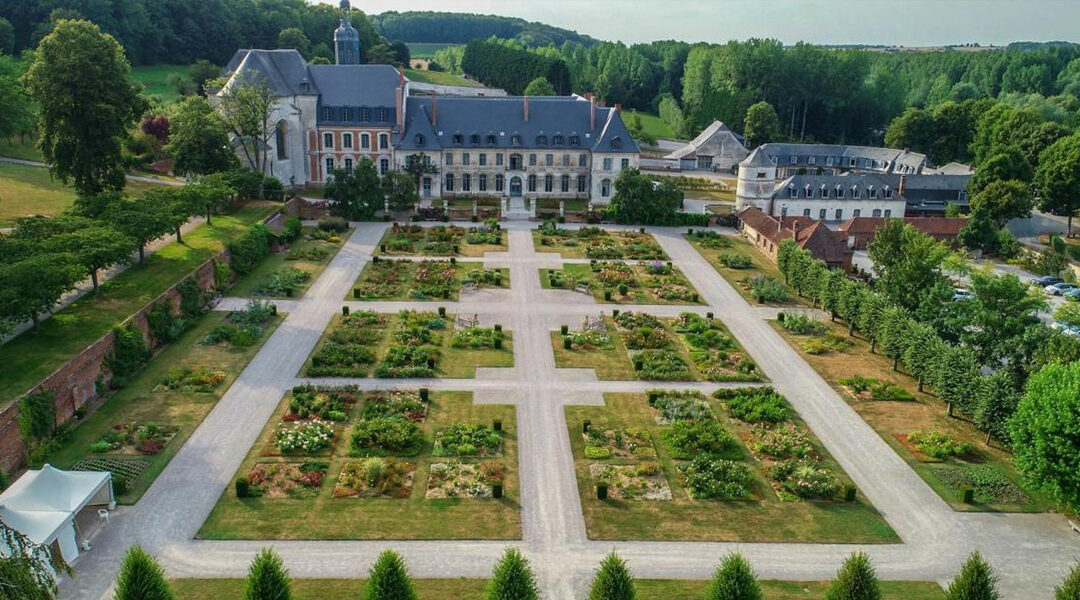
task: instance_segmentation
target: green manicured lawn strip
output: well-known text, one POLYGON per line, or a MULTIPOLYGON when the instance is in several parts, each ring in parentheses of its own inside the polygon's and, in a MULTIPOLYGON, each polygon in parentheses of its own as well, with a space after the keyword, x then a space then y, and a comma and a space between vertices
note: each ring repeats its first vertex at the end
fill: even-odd
MULTIPOLYGON (((875 510, 861 498, 853 502, 780 502, 761 466, 743 447, 744 457, 754 474, 753 499, 728 501, 691 500, 685 488, 675 462, 660 436, 660 429, 650 411, 644 394, 605 394, 605 407, 566 407, 568 428, 588 534, 591 539, 629 540, 872 543, 897 542, 899 538, 875 510), (649 430, 673 496, 672 500, 645 501, 597 500, 588 465, 599 461, 585 460, 581 432, 584 419, 602 427, 643 427, 649 430)), ((710 398, 715 412, 733 433, 742 434, 742 427, 730 423, 722 406, 710 398)), ((835 463, 826 457, 826 462, 843 481, 847 479, 835 463)))
MULTIPOLYGON (((52 178, 47 168, 0 162, 0 228, 13 226, 17 218, 35 215, 55 216, 70 208, 75 201, 75 193, 71 188, 52 178)), ((128 182, 125 190, 128 195, 139 196, 155 184, 139 182, 128 182)), ((0 142, 0 155, 5 155, 5 142, 0 142)), ((31 161, 39 157, 30 156, 31 161)))
POLYGON ((460 46, 460 44, 452 43, 411 42, 406 45, 408 45, 410 52, 411 58, 416 59, 431 59, 438 50, 453 46, 460 46))
POLYGON ((870 354, 868 341, 855 337, 848 337, 846 325, 825 322, 830 330, 854 343, 847 353, 807 354, 801 347, 805 337, 793 335, 774 322, 770 322, 811 367, 815 369, 912 468, 933 489, 957 511, 1041 512, 1052 509, 1055 505, 1045 494, 1032 486, 1025 485, 1023 477, 1012 464, 1011 455, 997 442, 987 446, 985 435, 966 420, 948 417, 945 405, 931 394, 918 391, 917 381, 906 374, 892 370, 892 361, 879 354, 870 354), (932 471, 943 465, 993 467, 1031 498, 1031 502, 1023 504, 963 504, 962 491, 946 485, 932 471), (952 459, 946 462, 924 462, 905 444, 897 438, 917 430, 942 432, 957 440, 973 444, 977 454, 968 461, 952 459), (871 377, 897 385, 914 395, 915 401, 878 401, 853 398, 839 381, 854 375, 871 377))
MULTIPOLYGON (((512 368, 514 364, 512 332, 503 329, 503 345, 501 349, 485 348, 478 349, 468 348, 453 348, 451 344, 453 333, 457 327, 447 329, 444 336, 443 354, 439 362, 439 376, 447 378, 475 378, 477 367, 497 367, 512 368)), ((450 316, 451 323, 454 317, 450 316)))
MULTIPOLYGON (((292 579, 291 591, 293 600, 351 600, 367 597, 367 579, 292 579)), ((169 581, 178 597, 187 600, 207 600, 238 599, 244 596, 246 579, 173 579, 169 581)), ((451 598, 481 600, 488 580, 480 579, 414 579, 414 589, 422 600, 442 600, 451 598)))
POLYGON ((203 225, 183 236, 184 244, 169 244, 148 257, 143 264, 136 264, 114 278, 102 283, 99 293, 85 296, 50 318, 43 320, 36 331, 27 331, 0 347, 0 404, 5 405, 14 400, 116 326, 220 251, 226 243, 252 224, 260 221, 275 209, 269 204, 255 203, 240 209, 232 214, 213 217, 213 226, 203 225))
POLYGON ((611 381, 637 380, 637 375, 630 360, 627 355, 625 346, 617 334, 612 336, 613 344, 613 349, 596 349, 586 350, 576 346, 569 350, 564 348, 561 334, 557 331, 552 331, 551 336, 555 360, 557 368, 593 368, 598 380, 611 381))
MULTIPOLYGON (((521 539, 520 496, 517 472, 517 440, 513 406, 502 405, 475 405, 469 392, 432 392, 432 405, 424 423, 425 443, 421 455, 402 459, 417 463, 410 497, 401 499, 331 498, 342 464, 355 459, 347 458, 348 434, 355 417, 338 437, 329 461, 330 467, 316 497, 308 499, 237 498, 233 485, 227 487, 198 535, 205 539, 365 539, 397 540, 408 539, 521 539), (502 499, 425 499, 430 464, 451 459, 431 456, 433 433, 455 423, 476 422, 490 425, 494 420, 501 420, 505 431, 501 459, 506 465, 505 494, 502 499)), ((236 475, 245 477, 256 462, 279 460, 262 456, 286 407, 284 402, 264 430, 236 475)))
MULTIPOLYGON (((704 597, 710 582, 703 580, 645 580, 639 579, 635 582, 639 600, 699 600, 704 597)), ((817 581, 806 582, 766 580, 760 582, 765 600, 793 600, 812 599, 817 600, 823 597, 829 583, 817 581)), ((933 582, 889 581, 881 581, 880 586, 883 600, 940 600, 944 598, 944 592, 938 584, 933 582)))
POLYGON ((645 133, 657 138, 684 139, 688 139, 686 137, 677 133, 664 121, 657 115, 645 112, 631 111, 629 114, 624 115, 624 121, 629 124, 633 120, 635 115, 640 117, 642 128, 645 133))
POLYGON ((45 457, 45 461, 59 468, 68 469, 83 458, 121 456, 112 454, 88 454, 88 447, 115 425, 136 421, 142 424, 149 422, 180 427, 178 431, 159 454, 146 457, 151 463, 137 480, 128 482, 128 492, 118 497, 120 503, 131 504, 138 500, 216 403, 225 393, 272 333, 282 318, 277 318, 267 327, 259 341, 251 347, 243 348, 225 345, 207 346, 199 343, 214 327, 224 322, 228 313, 213 312, 198 318, 197 322, 177 340, 163 349, 127 386, 119 390, 74 430, 58 449, 45 457), (155 385, 171 370, 187 366, 219 369, 226 372, 226 378, 213 392, 205 393, 154 390, 155 385))
POLYGON ((408 80, 439 85, 469 87, 484 87, 477 83, 454 73, 412 69, 405 69, 405 74, 408 80))
POLYGON ((273 254, 265 259, 250 273, 230 288, 229 295, 236 297, 246 297, 253 296, 254 292, 265 278, 279 269, 286 268, 295 268, 310 273, 310 278, 293 294, 292 298, 300 298, 317 279, 333 259, 342 246, 344 241, 352 234, 353 229, 337 235, 339 241, 335 242, 311 239, 307 236, 316 229, 304 226, 301 238, 293 242, 287 250, 273 254), (327 256, 320 261, 314 261, 305 259, 287 260, 290 251, 301 251, 309 248, 320 248, 328 252, 327 256))

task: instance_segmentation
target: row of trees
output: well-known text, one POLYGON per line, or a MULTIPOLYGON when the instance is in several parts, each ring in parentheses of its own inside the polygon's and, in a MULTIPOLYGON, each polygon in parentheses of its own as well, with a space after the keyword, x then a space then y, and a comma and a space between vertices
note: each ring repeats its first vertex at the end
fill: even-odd
MULTIPOLYGON (((138 546, 133 546, 127 553, 116 582, 116 600, 172 600, 175 596, 154 558, 138 546)), ((484 596, 485 600, 539 600, 540 594, 536 579, 528 560, 515 548, 508 548, 495 566, 484 596)), ((722 559, 705 592, 704 600, 761 600, 764 594, 751 563, 740 554, 732 553, 722 559)), ((826 600, 878 600, 882 597, 881 586, 869 556, 861 551, 846 558, 825 593, 826 600)), ((393 550, 382 553, 369 570, 365 600, 414 600, 418 599, 405 560, 393 550)), ((280 557, 270 548, 257 553, 250 566, 244 593, 244 600, 289 600, 293 597, 290 577, 280 557)), ((976 551, 967 560, 946 590, 946 600, 997 600, 1000 596, 997 577, 992 566, 976 551)), ((632 600, 637 597, 633 576, 625 561, 613 552, 602 560, 590 586, 588 600, 632 600)), ((1076 566, 1055 591, 1055 600, 1074 600, 1080 596, 1080 566, 1076 566)))
POLYGON ((521 95, 530 82, 539 77, 546 79, 560 95, 571 92, 570 76, 565 62, 558 58, 552 58, 528 51, 520 43, 492 38, 485 40, 475 40, 467 44, 462 62, 463 70, 485 84, 507 90, 510 94, 521 95))
POLYGON ((568 41, 591 44, 596 42, 590 37, 576 32, 536 22, 530 22, 519 18, 491 15, 422 11, 397 12, 387 11, 371 17, 373 24, 385 37, 413 42, 465 44, 472 40, 493 37, 516 40, 531 47, 546 46, 550 44, 560 45, 568 41))
POLYGON ((413 175, 403 171, 388 170, 381 178, 373 162, 364 157, 352 170, 335 169, 330 179, 324 187, 324 195, 334 202, 329 206, 332 214, 351 220, 363 221, 373 219, 376 213, 388 205, 391 210, 402 211, 411 209, 419 199, 413 175))

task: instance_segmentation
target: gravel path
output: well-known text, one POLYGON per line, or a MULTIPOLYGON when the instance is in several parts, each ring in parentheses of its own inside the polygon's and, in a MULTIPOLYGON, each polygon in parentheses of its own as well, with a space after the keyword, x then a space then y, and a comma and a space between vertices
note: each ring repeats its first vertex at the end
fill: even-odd
MULTIPOLYGON (((480 369, 475 380, 333 380, 370 388, 427 387, 473 391, 476 401, 517 405, 523 539, 515 543, 532 559, 547 599, 581 598, 599 559, 614 547, 629 561, 637 576, 653 578, 708 578, 722 554, 735 549, 745 553, 762 577, 795 580, 831 579, 840 561, 858 546, 841 544, 605 542, 587 540, 563 409, 570 404, 600 404, 605 391, 642 391, 656 386, 642 382, 602 382, 589 370, 555 368, 549 332, 606 308, 575 292, 541 289, 538 270, 564 263, 556 255, 535 253, 527 223, 509 225, 510 252, 488 254, 486 264, 510 268, 512 289, 454 303, 343 302, 387 225, 362 224, 303 298, 279 303, 288 316, 136 506, 122 508, 95 539, 95 549, 76 561, 77 578, 62 581, 62 597, 97 600, 107 593, 125 547, 136 541, 158 556, 172 576, 242 577, 254 552, 268 544, 279 550, 294 577, 361 577, 380 551, 390 545, 405 554, 416 577, 486 577, 507 543, 478 541, 288 541, 205 541, 193 539, 287 389, 302 379, 296 375, 333 315, 344 305, 387 311, 445 305, 450 312, 477 313, 484 323, 500 322, 514 334, 515 367, 507 369, 480 369)), ((952 511, 801 357, 763 320, 773 313, 749 306, 675 230, 658 228, 651 231, 709 305, 688 309, 696 312, 715 311, 904 541, 900 544, 867 545, 882 578, 948 581, 972 549, 980 549, 999 569, 1007 598, 1044 598, 1070 567, 1079 547, 1061 515, 964 514, 952 511)), ((663 386, 708 391, 731 384, 683 383, 663 386)), ((688 307, 632 307, 671 317, 688 307)), ((244 299, 224 299, 218 309, 242 307, 244 299)))

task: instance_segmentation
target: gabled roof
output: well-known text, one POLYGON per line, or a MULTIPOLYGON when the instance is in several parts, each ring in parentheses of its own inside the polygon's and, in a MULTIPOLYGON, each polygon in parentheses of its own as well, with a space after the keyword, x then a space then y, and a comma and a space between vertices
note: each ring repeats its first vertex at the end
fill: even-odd
POLYGON ((706 128, 693 140, 684 146, 666 156, 667 159, 678 159, 691 156, 710 146, 737 145, 740 151, 745 152, 746 150, 744 143, 740 136, 731 131, 723 122, 716 120, 706 128))
POLYGON ((398 86, 400 76, 397 70, 389 65, 310 65, 308 69, 312 81, 320 92, 320 102, 322 106, 352 107, 356 106, 395 107, 395 93, 398 86))
MULTIPOLYGON (((956 237, 967 223, 967 218, 939 217, 903 217, 905 223, 928 235, 936 237, 956 237)), ((836 230, 846 236, 851 235, 871 235, 879 228, 885 225, 889 219, 878 217, 855 217, 839 225, 836 230)))
MULTIPOLYGON (((919 172, 926 164, 926 155, 906 150, 865 146, 854 146, 833 144, 766 143, 754 150, 766 154, 770 163, 785 167, 826 167, 849 168, 849 159, 868 161, 877 161, 877 167, 859 164, 855 168, 868 169, 877 169, 883 172, 894 172, 898 164, 907 167, 912 172, 919 172), (813 166, 809 162, 809 157, 815 157, 813 166), (833 164, 829 165, 828 158, 833 158, 833 164), (793 156, 796 162, 790 162, 793 156)), ((745 161, 741 164, 748 166, 764 166, 763 161, 757 165, 751 165, 745 161)))
POLYGON ((815 257, 829 264, 843 263, 846 255, 853 253, 842 241, 838 235, 827 227, 824 222, 819 220, 807 227, 799 230, 794 238, 798 246, 807 250, 815 257))
POLYGON ((302 84, 310 81, 308 66, 299 52, 294 49, 265 50, 257 49, 241 49, 236 52, 223 71, 225 77, 249 77, 256 81, 265 81, 275 96, 284 96, 304 94, 316 94, 320 91, 314 84, 305 89, 302 84))
POLYGON ((793 239, 799 247, 807 249, 817 258, 831 264, 844 263, 846 255, 851 253, 844 243, 841 236, 829 229, 823 221, 800 216, 775 218, 754 207, 747 207, 738 216, 743 223, 778 245, 786 239, 793 239))

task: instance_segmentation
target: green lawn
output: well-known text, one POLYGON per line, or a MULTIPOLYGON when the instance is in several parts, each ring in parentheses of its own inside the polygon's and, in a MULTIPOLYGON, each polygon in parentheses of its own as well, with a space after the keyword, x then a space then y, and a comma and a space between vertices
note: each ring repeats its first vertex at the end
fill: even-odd
POLYGON ((418 82, 450 86, 477 87, 483 87, 475 81, 469 80, 461 76, 447 72, 440 72, 412 69, 405 69, 405 75, 409 80, 418 82))
MULTIPOLYGON (((675 461, 661 437, 661 431, 644 394, 605 394, 605 407, 566 407, 566 416, 587 530, 591 539, 622 540, 871 543, 898 542, 899 538, 874 508, 860 496, 856 501, 782 501, 771 485, 765 464, 754 457, 743 444, 753 432, 749 425, 729 417, 720 402, 710 397, 709 402, 720 423, 740 441, 741 461, 749 466, 753 475, 752 494, 748 499, 725 501, 691 499, 678 468, 684 461, 675 461), (646 429, 659 458, 650 459, 660 463, 672 497, 668 500, 597 500, 589 465, 600 462, 619 465, 638 464, 637 459, 588 460, 584 457, 583 424, 587 419, 593 427, 646 429)), ((822 462, 843 482, 849 481, 842 470, 798 417, 794 415, 790 420, 806 432, 822 462)))
POLYGON ((40 152, 36 147, 37 139, 36 135, 29 135, 20 140, 19 136, 14 136, 0 142, 0 156, 10 157, 25 160, 42 162, 42 156, 40 152))
MULTIPOLYGON (((636 587, 639 600, 699 600, 704 597, 709 585, 709 581, 685 580, 636 580, 636 587)), ((828 582, 797 582, 768 580, 760 582, 765 600, 795 600, 812 599, 817 600, 823 597, 828 586, 828 582)), ((944 600, 944 592, 938 584, 933 582, 880 581, 882 600, 944 600)))
MULTIPOLYGON (((425 441, 419 455, 399 457, 414 466, 410 489, 406 488, 400 497, 332 497, 342 465, 364 459, 348 457, 350 425, 355 422, 365 400, 357 403, 346 425, 338 425, 331 452, 320 453, 319 460, 330 463, 325 478, 313 498, 237 498, 234 486, 228 486, 200 531, 199 537, 206 539, 368 539, 391 540, 416 539, 521 539, 520 495, 517 477, 517 446, 514 407, 504 405, 475 405, 469 392, 432 392, 430 408, 422 425, 425 441), (494 420, 501 420, 504 430, 501 454, 485 459, 503 462, 505 470, 504 498, 426 498, 431 464, 457 460, 432 456, 434 433, 453 424, 464 423, 492 424, 494 420)), ((297 461, 304 458, 274 456, 273 433, 288 408, 288 397, 268 424, 237 473, 237 477, 246 477, 256 463, 297 461)), ((467 464, 481 459, 460 459, 467 464)))
POLYGON ((212 312, 199 318, 194 325, 177 340, 163 349, 129 384, 107 399, 103 405, 76 428, 57 450, 46 457, 44 461, 63 469, 70 468, 85 458, 113 459, 123 461, 148 461, 141 476, 128 482, 128 491, 118 497, 120 502, 130 504, 137 501, 235 380, 269 337, 281 319, 276 319, 266 328, 258 343, 246 349, 225 344, 210 346, 199 343, 211 330, 226 319, 228 313, 212 312), (91 444, 98 440, 115 425, 133 422, 179 428, 159 454, 149 456, 127 453, 92 454, 88 451, 91 444), (224 380, 211 392, 202 393, 154 389, 171 370, 184 367, 201 367, 225 372, 224 380))
POLYGON ((167 83, 169 76, 175 74, 186 77, 188 73, 188 65, 154 65, 150 66, 133 67, 132 72, 133 78, 144 86, 144 94, 153 100, 157 100, 162 104, 170 104, 180 99, 180 93, 175 87, 167 83))
POLYGON ((289 297, 300 298, 328 265, 342 246, 344 241, 352 234, 352 228, 341 234, 337 234, 329 240, 322 240, 311 238, 318 229, 310 227, 303 227, 301 238, 291 243, 288 250, 272 255, 264 260, 249 274, 230 288, 229 295, 236 297, 289 297), (281 269, 300 269, 309 274, 309 279, 291 294, 279 295, 264 293, 259 289, 267 280, 281 269), (321 259, 315 259, 318 255, 323 255, 321 259))
POLYGON ((657 115, 632 110, 623 115, 624 122, 629 124, 635 114, 640 116, 644 132, 657 138, 686 139, 686 137, 678 134, 672 130, 670 126, 657 115))
MULTIPOLYGON (((75 193, 71 188, 53 179, 46 168, 4 163, 0 163, 0 227, 11 227, 17 218, 34 215, 54 216, 71 207, 75 199, 75 193)), ((125 190, 130 195, 140 195, 156 184, 129 181, 125 190)), ((4 142, 0 142, 0 155, 4 154, 4 142)))
POLYGON ((461 45, 453 43, 406 43, 410 51, 411 58, 416 59, 431 59, 437 51, 447 47, 461 45))
POLYGON ((220 251, 228 241, 255 222, 259 222, 275 209, 268 203, 252 203, 232 214, 215 217, 212 226, 203 225, 184 236, 184 244, 171 244, 150 255, 143 264, 135 265, 116 277, 102 284, 99 293, 86 296, 41 323, 36 331, 28 331, 0 347, 0 404, 7 405, 135 312, 220 251))

